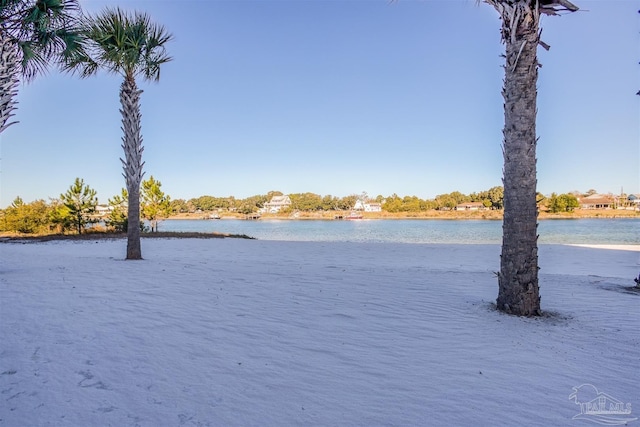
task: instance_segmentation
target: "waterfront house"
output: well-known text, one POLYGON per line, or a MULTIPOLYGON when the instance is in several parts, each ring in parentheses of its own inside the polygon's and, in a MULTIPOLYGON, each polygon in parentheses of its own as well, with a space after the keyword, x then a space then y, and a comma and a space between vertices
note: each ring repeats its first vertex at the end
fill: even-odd
POLYGON ((283 195, 281 196, 273 196, 270 201, 264 204, 264 211, 271 213, 278 213, 281 209, 286 208, 291 206, 291 201, 289 196, 283 195))
POLYGON ((354 211, 375 212, 381 212, 382 210, 382 205, 381 203, 373 202, 367 202, 360 199, 358 199, 355 203, 353 209, 354 211))
POLYGON ((383 204, 374 202, 364 203, 364 208, 365 212, 382 212, 382 205, 383 204))
POLYGON ((589 196, 579 198, 578 200, 581 209, 610 209, 614 208, 615 204, 614 196, 610 195, 594 194, 589 196))

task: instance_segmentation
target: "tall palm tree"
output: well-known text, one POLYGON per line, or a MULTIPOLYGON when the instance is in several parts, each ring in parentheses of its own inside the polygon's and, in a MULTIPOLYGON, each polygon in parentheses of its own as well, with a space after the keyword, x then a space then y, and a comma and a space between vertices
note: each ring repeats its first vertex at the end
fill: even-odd
POLYGON ((44 72, 51 61, 67 55, 78 46, 79 37, 75 28, 80 10, 77 0, 0 0, 0 133, 18 121, 9 121, 17 107, 15 98, 18 92, 18 85, 21 78, 27 81, 44 72))
POLYGON ((540 40, 540 14, 555 15, 564 11, 571 12, 577 11, 578 7, 566 0, 484 0, 497 10, 502 22, 501 35, 506 47, 505 75, 503 91, 505 121, 503 133, 504 168, 503 173, 504 203, 503 236, 497 305, 498 309, 516 315, 531 316, 540 315, 540 301, 538 281, 536 178, 536 143, 537 83, 538 71, 537 46, 550 47, 540 40))
POLYGON ((147 14, 136 12, 129 14, 120 9, 106 9, 96 16, 88 16, 84 23, 84 33, 86 37, 81 50, 75 52, 66 65, 67 70, 79 73, 81 77, 93 76, 100 69, 119 74, 124 78, 120 88, 120 97, 123 135, 122 144, 126 160, 122 160, 128 195, 127 259, 142 259, 140 240, 140 186, 143 175, 140 99, 142 92, 136 84, 136 77, 142 76, 146 81, 159 81, 161 65, 171 60, 166 51, 165 44, 172 39, 172 35, 166 32, 163 26, 151 22, 150 18, 147 14))

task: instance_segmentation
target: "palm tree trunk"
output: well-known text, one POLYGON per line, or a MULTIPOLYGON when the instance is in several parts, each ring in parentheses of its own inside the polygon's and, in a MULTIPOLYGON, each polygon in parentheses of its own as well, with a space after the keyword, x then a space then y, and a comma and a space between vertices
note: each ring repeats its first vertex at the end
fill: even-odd
POLYGON ((539 42, 539 13, 536 2, 519 0, 512 2, 493 2, 502 19, 502 36, 506 46, 505 78, 503 91, 505 120, 503 148, 504 160, 503 182, 504 188, 504 205, 503 236, 497 305, 500 310, 520 316, 534 316, 540 314, 540 300, 538 282, 537 216, 536 193, 536 128, 537 70, 539 65, 537 59, 537 46, 539 42))
POLYGON ((14 114, 13 112, 17 107, 15 98, 18 92, 20 65, 19 57, 18 57, 15 44, 7 35, 4 31, 0 30, 0 134, 11 125, 17 123, 17 121, 7 123, 14 114))
POLYGON ((122 160, 128 195, 127 260, 142 260, 140 238, 140 185, 143 174, 142 169, 143 165, 142 158, 143 149, 142 144, 141 127, 140 96, 143 91, 138 89, 135 80, 127 77, 122 84, 120 92, 122 123, 122 129, 124 133, 122 147, 125 154, 125 160, 122 160))

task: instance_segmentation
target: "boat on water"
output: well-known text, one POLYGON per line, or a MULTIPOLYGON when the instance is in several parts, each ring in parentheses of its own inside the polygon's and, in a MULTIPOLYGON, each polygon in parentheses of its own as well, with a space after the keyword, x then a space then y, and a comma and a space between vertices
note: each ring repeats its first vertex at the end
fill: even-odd
POLYGON ((346 220, 358 220, 363 219, 363 217, 362 213, 355 211, 353 211, 343 218, 346 220))

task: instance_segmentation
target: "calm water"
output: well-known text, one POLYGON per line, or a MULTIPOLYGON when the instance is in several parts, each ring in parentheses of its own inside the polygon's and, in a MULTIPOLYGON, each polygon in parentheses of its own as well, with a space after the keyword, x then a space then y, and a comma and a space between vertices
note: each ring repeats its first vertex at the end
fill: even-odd
MULTIPOLYGON (((417 243, 461 243, 468 244, 491 243, 501 244, 502 221, 478 220, 367 220, 345 221, 297 220, 225 220, 167 220, 160 223, 159 231, 219 232, 223 233, 244 234, 263 240, 312 241, 392 242, 417 243)), ((571 220, 539 220, 539 243, 586 244, 640 244, 640 219, 573 219, 571 220)))

